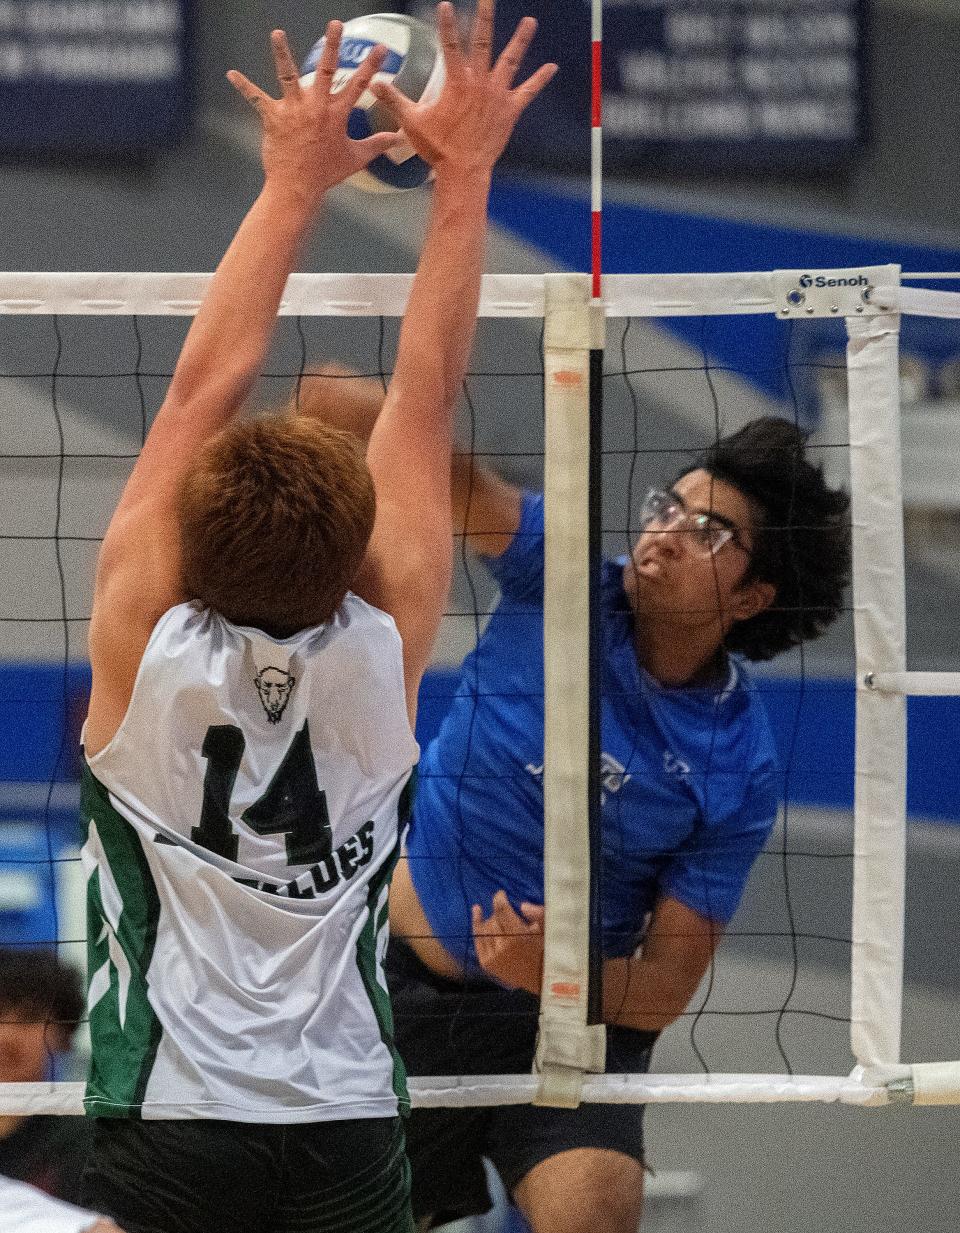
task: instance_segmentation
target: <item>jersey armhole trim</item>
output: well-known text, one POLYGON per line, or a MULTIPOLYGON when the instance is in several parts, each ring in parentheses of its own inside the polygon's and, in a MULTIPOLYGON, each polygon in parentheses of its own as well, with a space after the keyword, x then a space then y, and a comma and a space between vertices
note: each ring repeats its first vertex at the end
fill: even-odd
MULTIPOLYGON (((117 741, 127 722, 131 708, 143 675, 148 654, 159 635, 161 628, 171 615, 179 609, 193 606, 190 600, 173 606, 161 615, 154 626, 140 659, 128 702, 122 718, 111 740, 94 755, 87 756, 85 748, 83 754, 84 761, 91 770, 95 769, 99 761, 112 752, 117 741)), ((81 729, 81 749, 84 749, 84 735, 86 724, 86 719, 81 729)))

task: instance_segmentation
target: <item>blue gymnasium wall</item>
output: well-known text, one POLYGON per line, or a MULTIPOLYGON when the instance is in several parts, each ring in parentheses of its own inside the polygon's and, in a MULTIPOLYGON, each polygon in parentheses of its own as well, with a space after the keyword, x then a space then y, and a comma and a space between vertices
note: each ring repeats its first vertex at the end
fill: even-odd
MULTIPOLYGON (((80 839, 77 812, 48 797, 46 784, 75 782, 79 771, 77 745, 89 684, 89 670, 84 666, 61 667, 20 664, 0 666, 0 785, 25 785, 25 789, 0 795, 0 944, 52 941, 61 935, 54 910, 57 858, 76 847, 80 839), (6 904, 5 878, 30 888, 31 896, 15 911, 6 904)), ((853 796, 854 694, 852 682, 815 679, 762 678, 759 682, 779 746, 785 799, 798 806, 850 807, 853 796)), ((911 699, 909 705, 909 807, 912 816, 960 824, 960 781, 953 771, 960 761, 960 699, 911 699)), ((457 671, 434 671, 427 676, 422 687, 417 736, 423 746, 435 735, 457 686, 457 671)))
MULTIPOLYGON (((804 680, 763 676, 756 680, 773 725, 784 775, 784 797, 796 805, 849 808, 853 799, 854 693, 853 682, 814 678, 804 680)), ((0 665, 0 783, 47 784, 51 779, 66 783, 78 778, 78 741, 89 682, 89 668, 79 665, 71 666, 65 677, 62 666, 0 665)), ((918 698, 909 700, 909 808, 912 816, 960 823, 960 778, 954 772, 960 761, 960 698, 918 698)), ((422 686, 417 736, 424 746, 437 731, 457 684, 457 671, 436 670, 428 674, 422 686)), ((11 812, 0 803, 0 821, 11 812)))
MULTIPOLYGON (((892 239, 876 239, 702 215, 613 201, 603 204, 603 257, 605 273, 641 273, 761 271, 776 269, 838 268, 893 263, 912 271, 954 271, 960 268, 960 252, 892 239)), ((813 373, 802 365, 812 357, 845 350, 844 323, 832 320, 803 322, 803 329, 788 331, 771 315, 722 318, 673 318, 666 323, 671 331, 696 348, 703 348, 714 364, 735 369, 766 394, 789 405, 797 402, 802 422, 811 427, 817 414, 813 373), (785 364, 784 346, 789 346, 790 372, 785 364)), ((586 271, 590 269, 590 203, 587 194, 544 188, 505 176, 495 181, 491 210, 494 220, 568 269, 586 271)), ((960 339, 955 322, 907 317, 902 322, 901 349, 924 358, 935 373, 945 362, 960 358, 960 339)))

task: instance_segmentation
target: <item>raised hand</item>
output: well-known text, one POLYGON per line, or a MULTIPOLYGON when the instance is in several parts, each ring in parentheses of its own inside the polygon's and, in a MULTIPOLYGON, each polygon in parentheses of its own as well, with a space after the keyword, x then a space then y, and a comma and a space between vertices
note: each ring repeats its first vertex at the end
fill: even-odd
POLYGON ((495 0, 478 0, 469 49, 463 49, 452 4, 445 2, 438 5, 437 22, 447 76, 440 96, 432 103, 414 103, 399 92, 391 83, 374 82, 370 90, 391 109, 413 148, 440 173, 448 167, 489 172, 504 149, 520 115, 552 79, 557 70, 556 64, 545 64, 516 87, 512 84, 538 25, 533 17, 523 17, 503 52, 491 69, 491 54, 495 0))
POLYGON ((324 48, 313 82, 304 88, 284 31, 276 29, 270 37, 281 97, 275 100, 236 69, 227 74, 228 80, 260 115, 263 128, 262 157, 267 181, 291 186, 300 194, 321 196, 329 188, 341 182, 397 143, 397 134, 383 133, 360 140, 349 139, 346 126, 351 111, 385 60, 386 48, 376 46, 337 94, 330 90, 337 67, 343 25, 338 20, 328 23, 324 48))
POLYGON ((500 889, 493 897, 491 917, 485 918, 480 905, 472 905, 472 930, 477 958, 484 971, 502 984, 512 988, 522 988, 533 994, 539 994, 542 980, 544 946, 543 927, 545 914, 543 906, 526 903, 521 904, 521 915, 514 910, 505 892, 500 889))

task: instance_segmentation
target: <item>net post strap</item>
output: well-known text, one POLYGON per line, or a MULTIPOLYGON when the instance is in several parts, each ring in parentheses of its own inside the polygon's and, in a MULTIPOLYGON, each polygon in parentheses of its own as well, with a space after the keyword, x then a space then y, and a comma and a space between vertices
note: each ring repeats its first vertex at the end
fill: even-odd
POLYGON ((900 673, 873 673, 863 682, 867 688, 891 693, 899 693, 909 697, 960 697, 960 673, 948 672, 907 672, 900 673))
POLYGON ((906 828, 906 700, 904 695, 870 687, 877 678, 906 672, 904 550, 900 439, 899 314, 847 320, 853 555, 853 595, 857 674, 854 841, 855 862, 853 894, 851 1000, 851 1049, 864 1068, 898 1062, 900 1054, 903 971, 906 828))
POLYGON ((913 1103, 917 1105, 960 1105, 960 1061, 953 1062, 929 1063, 914 1064, 911 1068, 913 1086, 913 1103))
POLYGON ((888 1103, 899 1104, 953 1106, 960 1105, 960 1060, 929 1063, 888 1065, 871 1068, 858 1067, 852 1076, 867 1086, 880 1087, 886 1092, 888 1103))
POLYGON ((589 780, 589 669, 590 613, 587 581, 589 576, 589 420, 590 352, 604 346, 603 309, 592 303, 589 275, 564 274, 545 277, 544 373, 545 377, 545 578, 544 601, 545 746, 544 753, 544 890, 546 913, 539 1041, 534 1065, 540 1079, 534 1103, 572 1108, 579 1103, 584 1073, 605 1068, 605 1028, 588 1024, 590 891, 589 780))

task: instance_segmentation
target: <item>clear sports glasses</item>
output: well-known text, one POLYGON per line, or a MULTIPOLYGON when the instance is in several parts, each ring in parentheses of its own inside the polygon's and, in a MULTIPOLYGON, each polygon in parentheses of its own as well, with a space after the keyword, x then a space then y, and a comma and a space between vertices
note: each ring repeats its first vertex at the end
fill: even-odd
POLYGON ((654 527, 658 530, 673 532, 683 532, 687 537, 684 541, 699 557, 714 557, 728 542, 733 542, 746 552, 734 529, 722 522, 715 516, 701 512, 697 513, 688 512, 676 495, 666 490, 652 489, 647 493, 640 511, 640 523, 643 530, 654 527))

